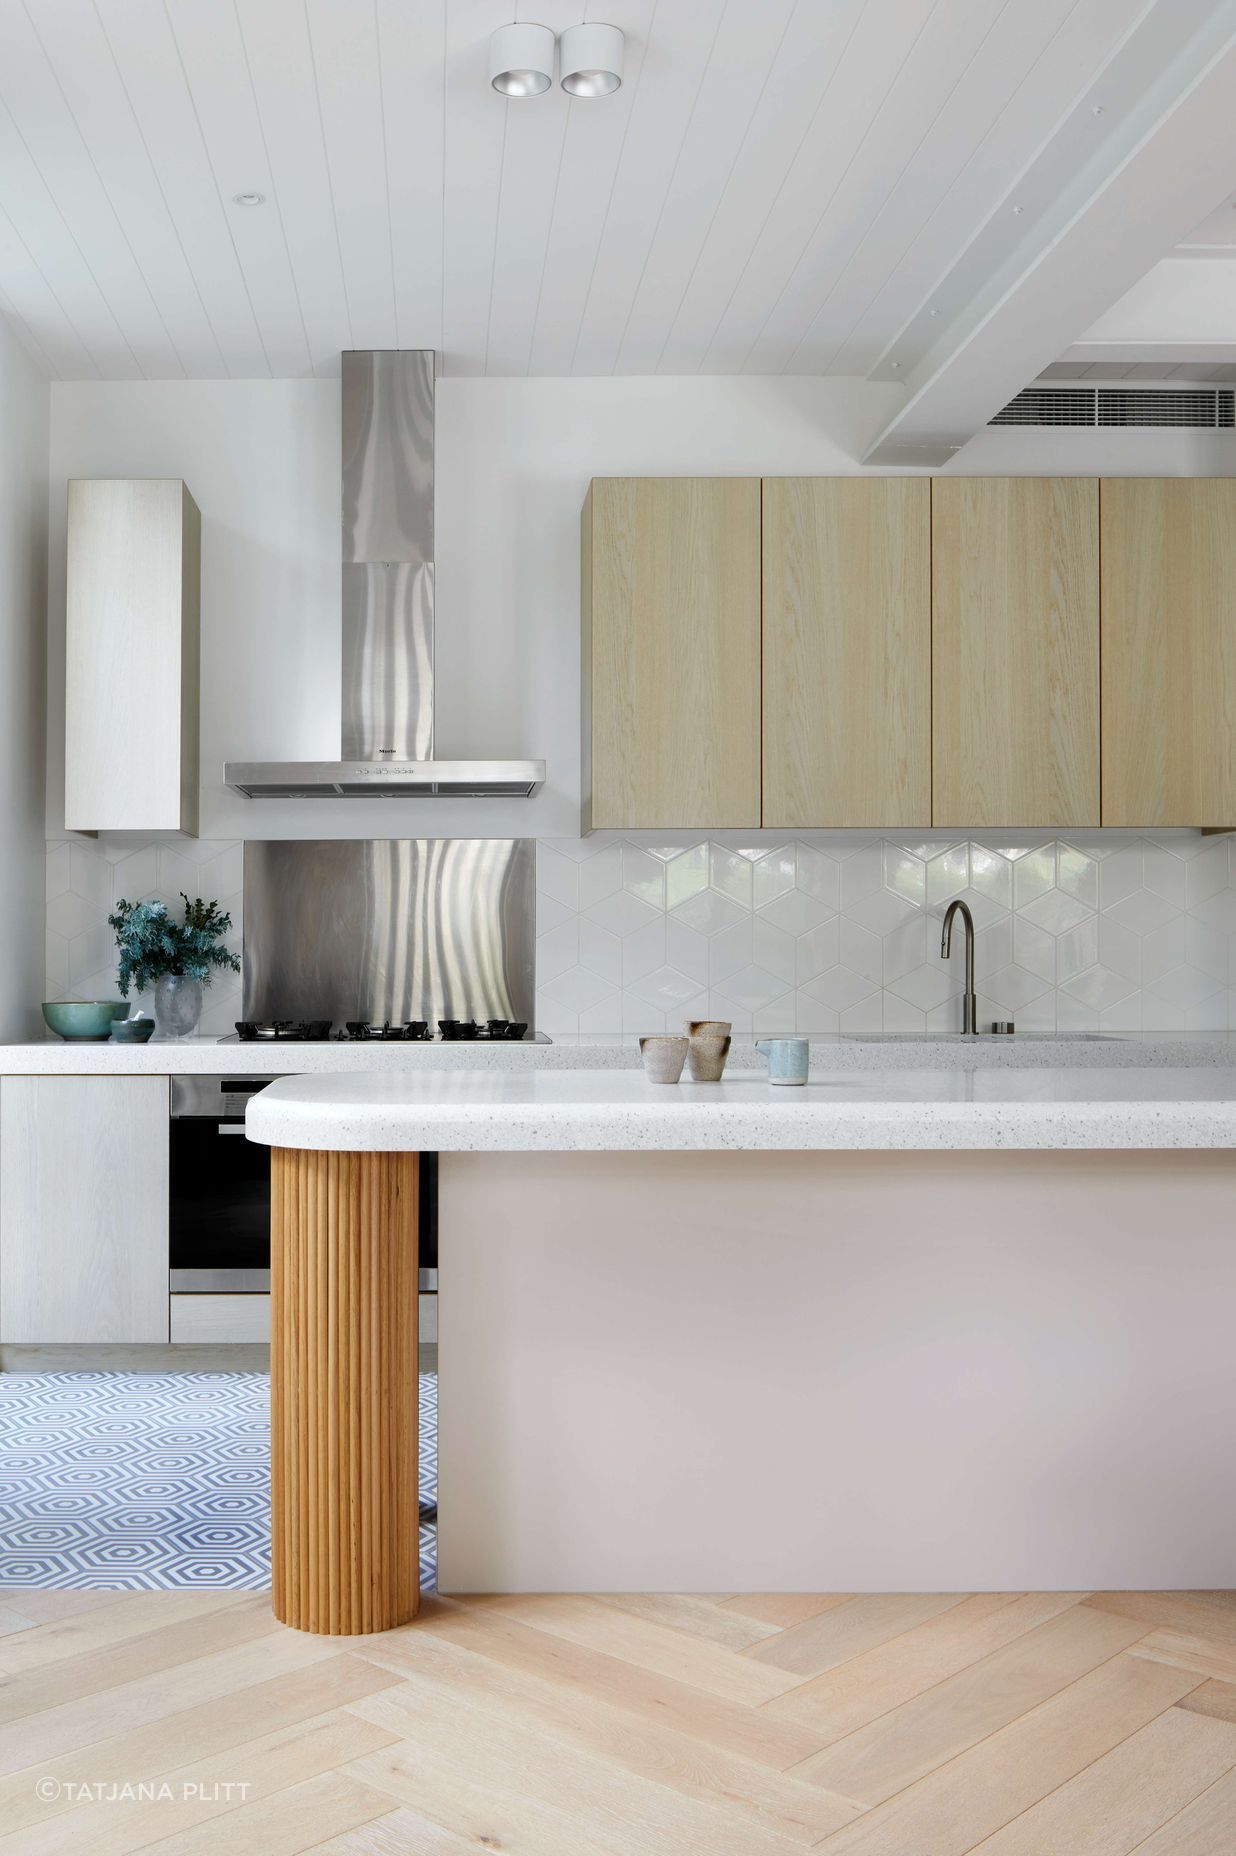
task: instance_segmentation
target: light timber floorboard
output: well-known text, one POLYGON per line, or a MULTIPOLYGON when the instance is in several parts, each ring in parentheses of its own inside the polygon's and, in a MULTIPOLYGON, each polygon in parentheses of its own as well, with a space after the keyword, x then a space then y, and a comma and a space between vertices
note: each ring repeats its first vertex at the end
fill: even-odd
POLYGON ((813 1728, 825 1747, 851 1734, 1042 1623, 1071 1608, 1077 1599, 1070 1594, 977 1594, 910 1631, 804 1683, 768 1705, 772 1710, 813 1728))
POLYGON ((1236 1771, 1226 1775, 1176 1817, 1170 1820, 1137 1848, 1137 1856, 1228 1856, 1234 1846, 1233 1827, 1236 1822, 1236 1771))
POLYGON ((803 1856, 1236 1856, 1236 1599, 1231 1594, 655 1595, 429 1598, 417 1622, 390 1632, 351 1638, 306 1636, 275 1623, 265 1597, 174 1593, 91 1595, 89 1604, 43 1603, 66 1595, 11 1593, 0 1643, 0 1856, 216 1856, 466 1856, 803 1856), (103 1801, 70 1793, 82 1781, 157 1788, 158 1794, 103 1801), (55 1780, 59 1796, 39 1797, 38 1780, 55 1780))
POLYGON ((760 1659, 804 1678, 837 1666, 864 1651, 899 1636, 934 1615, 953 1609, 959 1601, 957 1595, 920 1595, 880 1594, 852 1598, 848 1603, 788 1629, 777 1638, 766 1641, 743 1653, 753 1659, 760 1659))
POLYGON ((889 1712, 805 1763, 797 1772, 868 1805, 877 1804, 1022 1715, 1137 1640, 1138 1624, 1079 1606, 1033 1630, 889 1712))
POLYGON ((1236 1684, 1219 1680, 1210 1680, 1205 1682, 1182 1701, 1181 1708, 1231 1722, 1236 1723, 1236 1684))
POLYGON ((1087 1856, 1128 1856, 1149 1836, 1236 1767, 1236 1727, 1173 1707, 979 1846, 976 1856, 1040 1856, 1047 1850, 1084 1849, 1087 1856))

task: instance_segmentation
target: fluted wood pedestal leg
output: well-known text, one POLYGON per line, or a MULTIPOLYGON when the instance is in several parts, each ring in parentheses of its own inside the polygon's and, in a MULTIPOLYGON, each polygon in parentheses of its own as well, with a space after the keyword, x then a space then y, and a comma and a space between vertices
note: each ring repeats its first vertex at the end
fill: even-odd
POLYGON ((349 1153, 272 1149, 272 1565, 274 1614, 287 1625, 318 1634, 356 1634, 388 1629, 412 1619, 419 1601, 417 1154, 349 1153))

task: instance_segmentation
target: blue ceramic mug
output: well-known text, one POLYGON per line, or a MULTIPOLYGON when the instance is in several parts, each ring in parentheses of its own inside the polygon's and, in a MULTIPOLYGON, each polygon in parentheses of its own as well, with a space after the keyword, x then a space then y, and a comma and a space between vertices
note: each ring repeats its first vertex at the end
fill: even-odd
POLYGON ((768 1064, 768 1079, 771 1084, 804 1085, 808 1079, 809 1047, 807 1038, 780 1037, 756 1041, 756 1049, 767 1057, 768 1064))

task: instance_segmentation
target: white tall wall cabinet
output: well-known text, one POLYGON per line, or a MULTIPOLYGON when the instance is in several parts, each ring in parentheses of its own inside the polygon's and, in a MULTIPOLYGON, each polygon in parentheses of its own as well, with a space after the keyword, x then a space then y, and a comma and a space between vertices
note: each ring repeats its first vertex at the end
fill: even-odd
POLYGON ((66 828, 78 831, 176 831, 196 835, 198 827, 198 697, 200 512, 181 480, 73 480, 68 485, 66 655, 66 828))

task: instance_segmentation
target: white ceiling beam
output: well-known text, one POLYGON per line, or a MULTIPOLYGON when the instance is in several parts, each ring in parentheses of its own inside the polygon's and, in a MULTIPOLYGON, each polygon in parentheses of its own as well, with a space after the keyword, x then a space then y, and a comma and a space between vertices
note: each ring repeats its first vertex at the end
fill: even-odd
POLYGON ((1232 191, 1232 123, 1236 116, 1236 0, 1160 0, 1136 24, 1106 67, 1048 139, 991 218, 872 372, 872 378, 906 382, 907 401, 864 456, 866 464, 936 466, 946 463, 1008 401, 1047 366, 1232 191))

